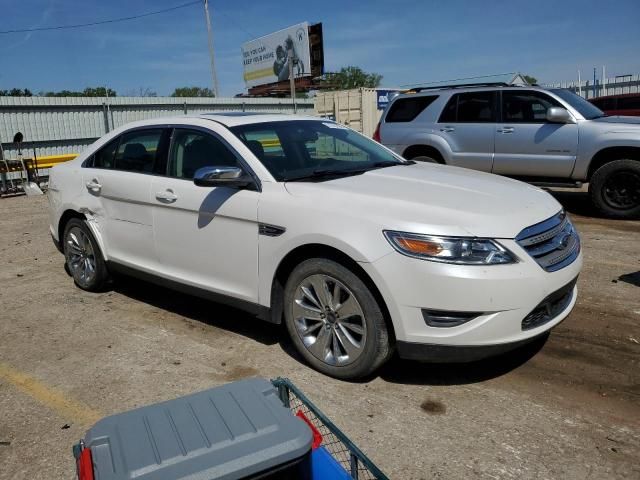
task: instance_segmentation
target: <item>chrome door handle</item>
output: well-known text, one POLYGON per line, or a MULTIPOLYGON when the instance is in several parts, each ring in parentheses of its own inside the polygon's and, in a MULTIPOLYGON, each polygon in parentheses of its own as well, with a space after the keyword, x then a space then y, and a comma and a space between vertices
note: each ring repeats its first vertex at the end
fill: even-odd
POLYGON ((174 202, 176 201, 178 197, 172 192, 168 190, 167 191, 161 192, 156 192, 155 196, 158 200, 166 202, 174 202))
POLYGON ((455 131, 455 128, 453 127, 444 127, 439 130, 442 132, 450 133, 455 131))
POLYGON ((497 130, 498 133, 508 134, 509 133, 513 133, 514 131, 514 127, 504 127, 497 130))
POLYGON ((97 182, 98 181, 94 179, 89 182, 86 183, 86 188, 89 190, 98 192, 101 190, 102 186, 101 184, 97 182))

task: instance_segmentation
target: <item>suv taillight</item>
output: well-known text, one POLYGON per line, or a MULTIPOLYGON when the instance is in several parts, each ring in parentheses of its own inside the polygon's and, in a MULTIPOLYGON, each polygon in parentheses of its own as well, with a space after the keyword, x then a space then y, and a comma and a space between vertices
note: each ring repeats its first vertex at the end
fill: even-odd
POLYGON ((380 143, 381 143, 380 130, 380 128, 381 122, 378 122, 378 123, 372 137, 373 139, 374 140, 380 143))

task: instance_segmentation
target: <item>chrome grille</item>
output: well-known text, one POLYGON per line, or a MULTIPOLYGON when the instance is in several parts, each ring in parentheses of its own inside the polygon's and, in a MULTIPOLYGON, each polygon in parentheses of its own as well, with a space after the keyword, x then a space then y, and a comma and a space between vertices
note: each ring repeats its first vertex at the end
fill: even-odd
POLYGON ((551 272, 559 270, 570 264, 578 257, 580 250, 580 240, 577 233, 565 212, 563 211, 542 222, 526 228, 516 237, 516 241, 545 270, 551 272))

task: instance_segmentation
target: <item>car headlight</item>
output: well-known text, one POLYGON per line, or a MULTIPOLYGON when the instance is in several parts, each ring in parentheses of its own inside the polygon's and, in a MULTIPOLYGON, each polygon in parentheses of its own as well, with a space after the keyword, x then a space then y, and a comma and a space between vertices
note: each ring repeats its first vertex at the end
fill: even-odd
POLYGON ((446 263, 470 265, 485 265, 514 263, 517 261, 515 256, 505 248, 494 240, 465 237, 450 237, 427 235, 393 231, 383 231, 384 235, 393 247, 399 252, 405 255, 426 260, 446 263))

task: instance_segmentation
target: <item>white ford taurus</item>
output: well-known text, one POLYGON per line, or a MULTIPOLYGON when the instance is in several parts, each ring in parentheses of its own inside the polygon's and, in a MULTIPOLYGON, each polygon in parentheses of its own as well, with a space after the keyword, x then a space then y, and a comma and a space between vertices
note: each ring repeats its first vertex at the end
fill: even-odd
POLYGON ((353 378, 369 375, 397 350, 401 357, 437 361, 467 361, 510 350, 549 331, 569 314, 576 301, 576 280, 582 265, 579 237, 559 204, 546 192, 517 181, 460 168, 405 161, 381 145, 335 122, 311 117, 275 115, 214 114, 149 120, 130 124, 105 135, 74 160, 54 168, 50 180, 51 234, 66 260, 66 267, 79 288, 94 291, 104 289, 111 272, 122 272, 194 294, 230 303, 272 323, 284 322, 296 348, 313 367, 334 377, 353 378))

